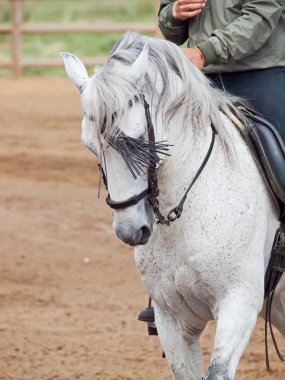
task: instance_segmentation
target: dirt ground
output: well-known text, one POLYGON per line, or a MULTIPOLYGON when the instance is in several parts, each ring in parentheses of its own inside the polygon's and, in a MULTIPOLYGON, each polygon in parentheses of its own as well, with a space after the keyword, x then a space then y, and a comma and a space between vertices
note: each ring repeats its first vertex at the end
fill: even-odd
MULTIPOLYGON (((148 337, 143 323, 137 321, 137 314, 147 304, 147 298, 135 267, 131 249, 117 240, 111 228, 111 211, 104 203, 104 194, 97 201, 97 182, 98 174, 96 160, 80 143, 81 108, 77 91, 67 79, 42 79, 27 78, 19 80, 0 79, 0 240, 0 380, 96 380, 121 380, 172 379, 166 361, 161 358, 161 348, 157 337, 148 337)), ((272 372, 268 373, 265 368, 263 321, 260 320, 238 370, 236 380, 266 379, 285 380, 285 364, 279 362, 270 344, 272 372)), ((202 337, 202 349, 207 363, 210 356, 214 326, 210 324, 202 337)), ((285 352, 285 341, 277 334, 281 349, 285 352)))

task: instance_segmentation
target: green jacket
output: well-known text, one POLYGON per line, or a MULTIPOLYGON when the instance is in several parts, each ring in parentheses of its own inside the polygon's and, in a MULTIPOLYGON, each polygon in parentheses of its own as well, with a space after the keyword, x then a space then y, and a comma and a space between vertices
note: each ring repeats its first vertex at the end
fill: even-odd
POLYGON ((198 46, 205 56, 206 66, 202 71, 209 73, 242 71, 274 67, 285 66, 285 0, 208 0, 205 7, 199 15, 185 21, 174 19, 172 15, 172 7, 175 0, 162 0, 159 11, 159 27, 166 39, 180 45, 187 41, 189 47, 198 46))

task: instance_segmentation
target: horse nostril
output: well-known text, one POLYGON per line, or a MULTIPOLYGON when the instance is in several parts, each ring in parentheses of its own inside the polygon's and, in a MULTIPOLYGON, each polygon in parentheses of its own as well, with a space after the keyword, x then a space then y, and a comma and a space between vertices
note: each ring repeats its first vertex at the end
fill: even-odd
POLYGON ((147 236, 150 237, 151 233, 151 229, 147 226, 144 226, 140 229, 142 230, 142 234, 147 236))
POLYGON ((141 234, 138 244, 146 244, 149 239, 150 235, 151 237, 151 232, 152 232, 150 228, 147 226, 143 226, 140 230, 141 234))
POLYGON ((129 230, 125 231, 119 230, 116 231, 117 237, 121 240, 126 244, 128 244, 132 246, 143 245, 147 243, 152 232, 151 228, 147 226, 144 226, 139 229, 135 231, 131 231, 129 230))

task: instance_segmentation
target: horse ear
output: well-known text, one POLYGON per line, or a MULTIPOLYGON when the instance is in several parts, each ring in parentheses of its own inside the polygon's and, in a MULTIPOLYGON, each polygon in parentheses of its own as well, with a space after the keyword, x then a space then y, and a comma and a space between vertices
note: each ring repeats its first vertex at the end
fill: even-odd
POLYGON ((73 54, 65 52, 61 52, 60 55, 62 58, 64 62, 65 68, 67 75, 71 81, 75 84, 81 93, 82 93, 85 87, 87 80, 89 79, 87 71, 84 65, 78 57, 77 57, 73 54))
POLYGON ((134 78, 136 82, 139 82, 144 76, 147 70, 148 66, 148 62, 149 48, 147 44, 144 46, 142 51, 136 60, 132 65, 130 68, 129 75, 134 78))

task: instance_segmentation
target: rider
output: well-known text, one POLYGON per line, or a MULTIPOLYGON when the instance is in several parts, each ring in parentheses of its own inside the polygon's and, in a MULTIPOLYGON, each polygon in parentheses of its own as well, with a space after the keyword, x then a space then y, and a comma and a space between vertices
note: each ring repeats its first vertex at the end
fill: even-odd
POLYGON ((220 88, 247 99, 260 114, 274 125, 285 142, 285 0, 225 0, 221 2, 212 0, 162 0, 159 11, 159 27, 166 39, 180 45, 186 42, 188 47, 183 49, 185 54, 193 64, 199 68, 220 88))
MULTIPOLYGON (((263 117, 271 122, 279 132, 285 143, 285 0, 225 0, 221 1, 209 0, 161 0, 158 16, 160 30, 166 39, 182 46, 187 40, 187 47, 183 49, 184 54, 193 64, 203 71, 216 86, 233 94, 247 99, 251 104, 263 117)), ((153 309, 149 307, 139 314, 139 319, 149 322, 154 320, 153 309)))

